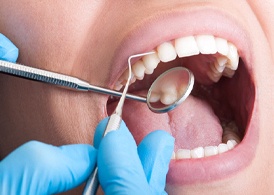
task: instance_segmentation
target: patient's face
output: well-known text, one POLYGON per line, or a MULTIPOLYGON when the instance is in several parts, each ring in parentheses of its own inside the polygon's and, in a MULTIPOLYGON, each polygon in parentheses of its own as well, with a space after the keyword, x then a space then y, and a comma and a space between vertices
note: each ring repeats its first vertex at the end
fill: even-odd
MULTIPOLYGON (((24 0, 20 1, 2 0, 0 10, 0 32, 8 37, 18 46, 20 53, 18 62, 27 65, 78 77, 92 84, 119 90, 124 83, 128 57, 133 54, 155 50, 157 54, 134 60, 133 70, 136 80, 130 87, 130 91, 136 94, 145 93, 152 79, 165 70, 175 66, 183 66, 189 68, 195 74, 195 87, 189 98, 177 109, 167 114, 156 114, 151 112, 145 104, 129 101, 125 103, 123 117, 138 144, 147 133, 157 129, 166 130, 175 137, 175 153, 171 161, 167 181, 166 189, 169 194, 270 194, 274 192, 273 185, 274 164, 272 123, 274 112, 271 105, 274 101, 273 87, 274 63, 274 11, 274 1, 216 1, 181 1, 177 0, 139 1, 46 1, 24 0)), ((94 129, 99 121, 111 113, 117 101, 105 95, 88 92, 77 92, 5 75, 0 75, 0 158, 4 157, 15 148, 27 141, 33 139, 56 145, 75 143, 93 143, 94 129)))

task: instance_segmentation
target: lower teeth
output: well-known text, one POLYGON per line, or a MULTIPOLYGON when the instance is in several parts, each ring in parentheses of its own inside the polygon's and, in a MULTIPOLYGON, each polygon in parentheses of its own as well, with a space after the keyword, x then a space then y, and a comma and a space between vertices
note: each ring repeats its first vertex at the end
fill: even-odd
POLYGON ((226 144, 224 143, 219 144, 218 146, 214 146, 198 147, 194 149, 191 150, 187 149, 180 149, 176 152, 177 153, 173 152, 172 159, 185 159, 196 158, 200 158, 212 156, 226 152, 234 148, 238 143, 235 140, 231 139, 233 140, 228 140, 226 144))
POLYGON ((221 143, 217 146, 198 147, 191 150, 187 149, 180 149, 176 151, 178 152, 173 152, 172 157, 172 159, 181 159, 200 158, 207 157, 216 155, 221 154, 228 151, 233 149, 241 140, 239 136, 238 128, 235 122, 233 121, 226 124, 222 123, 223 130, 222 143, 221 143))

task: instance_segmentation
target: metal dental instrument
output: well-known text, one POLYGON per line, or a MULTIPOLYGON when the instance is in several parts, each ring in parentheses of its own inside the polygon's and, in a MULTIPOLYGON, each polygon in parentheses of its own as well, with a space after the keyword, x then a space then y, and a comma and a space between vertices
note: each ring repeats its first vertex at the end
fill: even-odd
MULTIPOLYGON (((161 74, 153 83, 150 88, 148 92, 147 97, 144 97, 126 93, 124 98, 135 100, 146 103, 151 111, 158 113, 164 113, 172 110, 182 103, 188 96, 192 90, 194 83, 194 77, 191 71, 186 68, 182 67, 176 67, 161 74), (176 86, 178 93, 176 97, 176 100, 170 103, 166 104, 161 103, 162 100, 159 97, 155 103, 155 94, 162 94, 164 88, 169 88, 173 85, 176 86), (164 83, 169 83, 170 85, 166 87, 161 87, 166 85, 164 83)), ((74 90, 79 91, 91 91, 104 94, 120 97, 122 96, 122 92, 117 91, 97 86, 92 85, 87 82, 75 77, 48 71, 40 69, 27 66, 4 61, 0 60, 0 72, 10 75, 41 82, 51 84, 65 88, 74 90)), ((133 55, 127 60, 130 65, 130 60, 134 58, 155 53, 156 52, 148 52, 146 53, 133 55)))
MULTIPOLYGON (((128 88, 132 77, 131 64, 131 59, 133 58, 143 56, 148 54, 146 53, 142 54, 138 54, 130 56, 128 60, 129 70, 129 75, 124 89, 121 97, 116 108, 115 109, 113 113, 110 117, 103 136, 105 136, 108 132, 113 131, 119 129, 122 119, 122 110, 128 88)), ((83 195, 95 195, 97 191, 99 185, 98 176, 98 167, 95 167, 94 171, 93 172, 89 178, 87 182, 84 190, 83 195)))
MULTIPOLYGON (((116 96, 121 97, 119 102, 114 112, 110 117, 104 133, 104 136, 110 131, 119 129, 121 121, 122 109, 125 99, 126 98, 146 103, 151 111, 158 113, 162 113, 167 112, 175 108, 183 102, 188 96, 192 90, 194 83, 194 77, 191 71, 183 67, 175 67, 163 73, 154 81, 149 90, 146 98, 137 95, 127 94, 128 87, 132 76, 131 69, 131 59, 134 58, 152 54, 156 52, 150 52, 146 53, 133 55, 128 58, 129 70, 129 76, 125 87, 122 93, 117 91, 104 88, 92 85, 78 78, 31 67, 0 60, 0 72, 10 75, 41 82, 55 85, 79 91, 91 91, 116 96), (163 104, 158 96, 165 92, 164 90, 169 88, 176 89, 178 93, 176 95, 174 100, 167 104, 163 104)), ((98 169, 97 166, 87 181, 85 189, 83 193, 84 195, 91 194, 95 194, 99 185, 98 178, 98 169)))

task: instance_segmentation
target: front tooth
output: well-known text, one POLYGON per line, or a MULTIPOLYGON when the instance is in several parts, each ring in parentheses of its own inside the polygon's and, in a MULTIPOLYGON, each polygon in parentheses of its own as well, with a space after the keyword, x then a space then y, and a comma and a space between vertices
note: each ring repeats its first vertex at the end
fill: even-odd
POLYGON ((239 57, 237 49, 232 43, 228 43, 228 46, 229 50, 227 56, 228 57, 230 61, 229 66, 229 68, 233 70, 237 70, 239 61, 239 57))
POLYGON ((164 43, 163 43, 157 47, 158 56, 161 61, 164 62, 168 62, 173 60, 176 59, 177 55, 177 54, 174 47, 171 42, 166 42, 164 43))
POLYGON ((222 143, 218 145, 218 150, 219 154, 223 153, 227 151, 228 151, 228 147, 227 144, 222 143))
POLYGON ((228 45, 227 40, 220 38, 215 38, 216 45, 218 53, 219 53, 225 56, 228 54, 228 45))
POLYGON ((146 69, 143 62, 140 60, 139 60, 133 65, 132 66, 132 72, 138 80, 142 80, 144 78, 145 70, 146 69))
POLYGON ((196 35, 196 40, 200 53, 205 54, 215 54, 217 51, 215 40, 214 36, 210 35, 198 35, 197 37, 196 35))
POLYGON ((191 151, 191 157, 194 158, 203 158, 204 156, 204 148, 203 147, 200 147, 196 148, 192 150, 191 151))
POLYGON ((208 146, 204 148, 204 152, 206 157, 209 156, 217 155, 218 153, 218 147, 216 146, 208 146))
POLYGON ((199 53, 199 49, 196 42, 194 37, 193 36, 190 36, 186 37, 175 39, 175 48, 177 53, 180 58, 185 57, 196 55, 200 54, 199 53))
POLYGON ((152 53, 152 54, 144 56, 142 59, 143 62, 146 69, 150 71, 146 71, 148 72, 152 72, 151 71, 153 72, 155 68, 156 68, 160 61, 160 60, 157 54, 156 53, 152 53))
POLYGON ((191 154, 190 150, 186 149, 179 149, 176 153, 176 159, 187 159, 191 158, 191 154))

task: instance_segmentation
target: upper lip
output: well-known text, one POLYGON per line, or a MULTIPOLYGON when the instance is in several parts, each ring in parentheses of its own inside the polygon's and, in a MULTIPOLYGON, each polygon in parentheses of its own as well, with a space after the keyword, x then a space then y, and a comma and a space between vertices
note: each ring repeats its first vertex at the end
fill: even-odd
MULTIPOLYGON (((127 67, 127 57, 133 54, 146 52, 151 50, 161 43, 180 37, 192 35, 209 34, 226 39, 236 45, 239 53, 247 68, 253 78, 252 67, 252 44, 242 22, 237 20, 235 17, 225 10, 221 10, 211 6, 206 6, 201 8, 194 8, 189 10, 175 10, 168 12, 157 13, 149 16, 132 29, 123 40, 120 46, 115 52, 115 58, 111 67, 111 73, 108 84, 111 87, 127 67)), ((190 183, 197 181, 205 181, 222 178, 224 175, 237 173, 240 170, 248 165, 252 160, 255 154, 255 147, 258 140, 258 132, 254 130, 257 128, 256 108, 256 102, 253 107, 252 116, 247 128, 245 138, 238 147, 231 151, 211 158, 197 159, 189 161, 171 162, 170 170, 168 176, 168 182, 173 184, 190 183), (180 177, 175 176, 174 172, 181 173, 180 177), (230 159, 234 158, 233 163, 230 159), (207 176, 210 172, 210 177, 207 176)))

